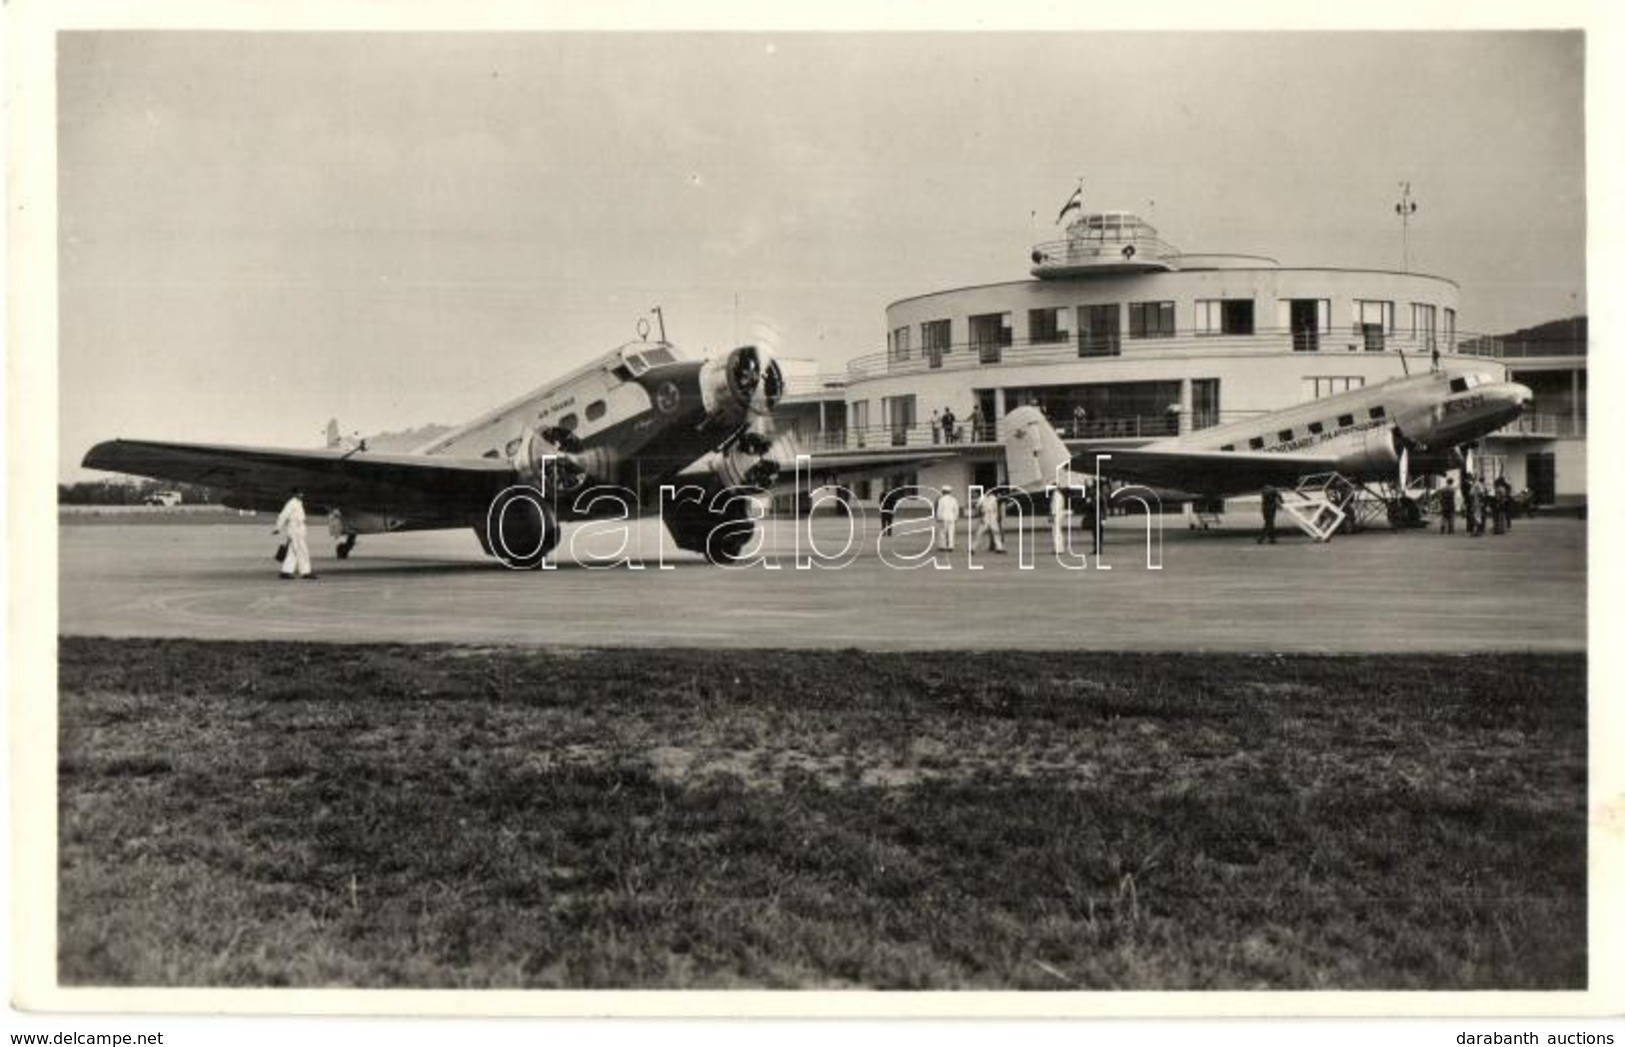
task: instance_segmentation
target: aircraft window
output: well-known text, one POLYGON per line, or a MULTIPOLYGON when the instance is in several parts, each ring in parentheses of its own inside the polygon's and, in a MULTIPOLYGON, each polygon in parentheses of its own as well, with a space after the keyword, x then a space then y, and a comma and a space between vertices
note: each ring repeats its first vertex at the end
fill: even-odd
POLYGON ((1279 431, 1277 435, 1279 440, 1283 442, 1288 442, 1292 440, 1294 434, 1292 429, 1288 428, 1279 431))
POLYGON ((640 375, 648 368, 642 356, 635 353, 629 353, 623 357, 624 365, 631 375, 640 375))
POLYGON ((624 364, 615 367, 610 372, 614 377, 623 382, 631 380, 634 376, 634 372, 632 368, 624 364))
POLYGON ((1381 405, 1370 408, 1368 413, 1370 418, 1374 420, 1384 418, 1386 414, 1385 408, 1381 405))
POLYGON ((644 351, 643 358, 647 365, 652 366, 666 364, 674 362, 674 358, 669 350, 657 347, 644 351))
POLYGON ((1469 382, 1467 378, 1459 377, 1451 380, 1449 384, 1449 388, 1452 393, 1459 393, 1467 391, 1469 387, 1469 382))
POLYGON ((578 417, 573 412, 560 418, 557 424, 559 428, 569 431, 576 429, 579 423, 578 417))
POLYGON ((1307 427, 1309 432, 1316 435, 1321 434, 1324 430, 1324 424, 1320 422, 1311 422, 1307 427))
POLYGON ((505 456, 512 457, 518 449, 522 439, 517 437, 508 442, 504 450, 505 456))
POLYGON ((483 458, 494 459, 501 457, 498 451, 494 448, 486 451, 482 456, 483 458))
POLYGON ((1341 427, 1345 427, 1352 426, 1355 421, 1353 414, 1345 414, 1338 417, 1337 424, 1341 427))
POLYGON ((604 416, 607 410, 607 406, 604 400, 597 400, 589 404, 585 410, 585 415, 588 421, 595 421, 604 416))
POLYGON ((1221 452, 1235 452, 1235 444, 1227 444, 1220 447, 1221 452))
POLYGON ((1262 449, 1264 445, 1264 441, 1262 437, 1254 437, 1249 439, 1249 448, 1255 450, 1262 449))

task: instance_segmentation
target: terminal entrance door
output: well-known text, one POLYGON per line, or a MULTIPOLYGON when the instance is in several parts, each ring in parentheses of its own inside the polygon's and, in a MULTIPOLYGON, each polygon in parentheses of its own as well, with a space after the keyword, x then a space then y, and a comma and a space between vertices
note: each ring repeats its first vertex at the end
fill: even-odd
POLYGON ((1535 505, 1548 506, 1555 504, 1555 455, 1550 452, 1529 453, 1526 458, 1526 486, 1530 489, 1535 505))
POLYGON ((982 389, 975 392, 981 423, 981 430, 971 438, 976 441, 989 441, 997 439, 998 424, 1001 420, 995 415, 996 399, 993 389, 982 389))

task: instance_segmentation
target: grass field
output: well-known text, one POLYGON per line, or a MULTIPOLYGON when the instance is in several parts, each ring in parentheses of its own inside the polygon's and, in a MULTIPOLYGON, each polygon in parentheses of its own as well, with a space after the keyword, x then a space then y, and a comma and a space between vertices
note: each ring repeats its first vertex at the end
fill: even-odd
POLYGON ((1586 666, 1580 655, 1314 657, 633 650, 579 651, 67 639, 61 640, 59 977, 64 985, 702 988, 1583 988, 1586 982, 1586 666))

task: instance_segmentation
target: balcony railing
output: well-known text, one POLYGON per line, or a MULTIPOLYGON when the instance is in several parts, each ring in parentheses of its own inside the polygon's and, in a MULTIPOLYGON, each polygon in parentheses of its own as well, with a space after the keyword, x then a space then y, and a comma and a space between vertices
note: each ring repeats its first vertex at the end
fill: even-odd
POLYGON ((1586 434, 1586 422, 1585 417, 1566 413, 1544 412, 1528 412, 1498 431, 1497 435, 1560 439, 1569 438, 1584 438, 1586 434))
POLYGON ((1069 363, 1085 360, 1109 360, 1119 356, 1192 357, 1275 353, 1308 355, 1402 353, 1425 368, 1435 347, 1444 355, 1499 358, 1501 347, 1497 342, 1458 334, 1453 347, 1443 335, 1385 332, 1379 343, 1370 343, 1367 332, 1346 327, 1316 332, 1312 339, 1286 329, 1260 329, 1248 335, 1184 331, 1158 337, 1133 337, 1127 334, 1085 336, 1070 331, 1059 341, 1016 341, 1000 347, 997 353, 985 353, 985 343, 954 343, 944 349, 904 354, 880 351, 857 357, 848 362, 848 380, 993 367, 1069 363), (1381 349, 1366 348, 1370 344, 1381 344, 1381 349))

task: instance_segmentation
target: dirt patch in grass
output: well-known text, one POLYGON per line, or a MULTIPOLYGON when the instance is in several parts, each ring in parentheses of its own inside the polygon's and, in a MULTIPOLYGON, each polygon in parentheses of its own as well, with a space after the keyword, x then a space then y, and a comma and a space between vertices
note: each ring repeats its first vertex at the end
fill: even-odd
POLYGON ((64 984, 466 987, 1301 988, 1364 989, 1577 988, 1586 985, 1586 662, 1576 655, 1289 657, 985 653, 537 651, 64 639, 61 648, 59 974, 64 984))

